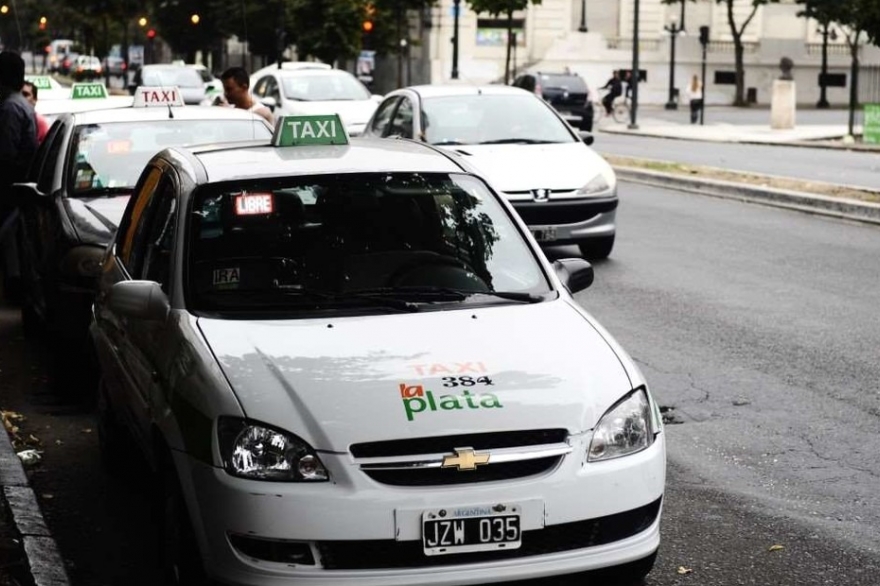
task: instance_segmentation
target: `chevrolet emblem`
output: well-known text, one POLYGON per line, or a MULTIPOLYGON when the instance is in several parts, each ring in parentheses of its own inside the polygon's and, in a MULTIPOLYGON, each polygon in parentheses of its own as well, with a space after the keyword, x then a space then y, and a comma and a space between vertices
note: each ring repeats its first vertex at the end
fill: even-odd
POLYGON ((488 464, 490 457, 490 453, 476 453, 474 449, 470 447, 455 448, 455 455, 445 455, 442 462, 442 468, 457 468, 458 471, 471 471, 476 470, 478 466, 488 464))

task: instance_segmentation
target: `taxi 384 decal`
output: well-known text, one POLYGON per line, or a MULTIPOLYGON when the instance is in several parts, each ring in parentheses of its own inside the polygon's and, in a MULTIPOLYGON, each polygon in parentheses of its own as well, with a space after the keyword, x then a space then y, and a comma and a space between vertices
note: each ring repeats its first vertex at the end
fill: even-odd
MULTIPOLYGON (((427 390, 421 385, 409 385, 400 383, 399 390, 408 422, 413 421, 417 413, 444 411, 450 411, 468 409, 491 408, 504 408, 499 399, 494 393, 473 393, 469 390, 462 390, 458 393, 452 394, 435 395, 432 390, 427 390)), ((482 384, 492 384, 487 378, 482 384)))

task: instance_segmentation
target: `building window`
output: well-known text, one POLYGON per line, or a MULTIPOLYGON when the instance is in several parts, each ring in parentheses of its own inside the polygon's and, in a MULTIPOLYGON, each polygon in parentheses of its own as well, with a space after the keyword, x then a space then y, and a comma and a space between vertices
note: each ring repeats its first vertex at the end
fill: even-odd
MULTIPOLYGON (((498 47, 505 47, 507 43, 507 31, 508 21, 505 19, 477 19, 476 42, 477 46, 498 47)), ((525 31, 525 19, 512 19, 512 32, 515 36, 517 46, 522 47, 526 46, 525 31)))

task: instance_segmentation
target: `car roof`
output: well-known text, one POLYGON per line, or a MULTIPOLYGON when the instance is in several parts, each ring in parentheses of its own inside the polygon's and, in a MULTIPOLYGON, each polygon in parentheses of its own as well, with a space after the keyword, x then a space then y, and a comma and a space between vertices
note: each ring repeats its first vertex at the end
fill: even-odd
POLYGON ((274 147, 262 141, 245 146, 223 145, 185 149, 200 161, 206 172, 209 182, 216 182, 267 177, 347 173, 382 173, 389 172, 412 173, 456 173, 467 172, 451 155, 433 147, 415 141, 352 137, 348 145, 284 147, 274 147))
POLYGON ((452 96, 475 95, 535 95, 520 88, 503 85, 473 85, 451 84, 432 84, 428 85, 411 86, 402 89, 413 91, 417 93, 423 98, 452 96))
MULTIPOLYGON (((127 108, 119 108, 95 110, 73 113, 76 124, 98 124, 108 123, 169 120, 169 107, 144 107, 138 108, 131 107, 127 108)), ((266 125, 263 118, 249 111, 233 108, 194 106, 178 106, 170 108, 175 120, 251 120, 266 125)))
POLYGON ((327 70, 332 69, 332 66, 328 64, 320 62, 298 61, 290 61, 286 62, 282 62, 280 69, 277 63, 271 64, 253 72, 251 76, 263 75, 275 71, 309 70, 311 71, 320 70, 327 70))
POLYGON ((281 77, 313 76, 337 76, 339 75, 352 76, 352 74, 344 70, 339 69, 309 68, 303 68, 299 69, 288 69, 274 70, 281 77))

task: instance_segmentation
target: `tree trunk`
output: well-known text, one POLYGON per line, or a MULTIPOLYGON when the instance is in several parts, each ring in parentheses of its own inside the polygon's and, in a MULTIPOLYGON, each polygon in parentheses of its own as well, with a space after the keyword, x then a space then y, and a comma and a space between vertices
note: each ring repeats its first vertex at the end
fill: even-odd
POLYGON ((736 91, 734 102, 734 106, 746 106, 745 93, 744 66, 744 48, 741 36, 734 35, 735 65, 736 91))
POLYGON ((849 136, 854 136, 855 116, 855 112, 858 100, 858 85, 859 63, 858 50, 859 52, 859 33, 857 33, 854 42, 850 45, 852 59, 851 64, 850 96, 849 105, 848 132, 849 136))
POLYGON ((512 29, 513 25, 512 18, 513 11, 509 10, 507 13, 507 47, 505 65, 504 84, 509 86, 510 80, 509 81, 510 72, 511 53, 512 45, 512 29))

